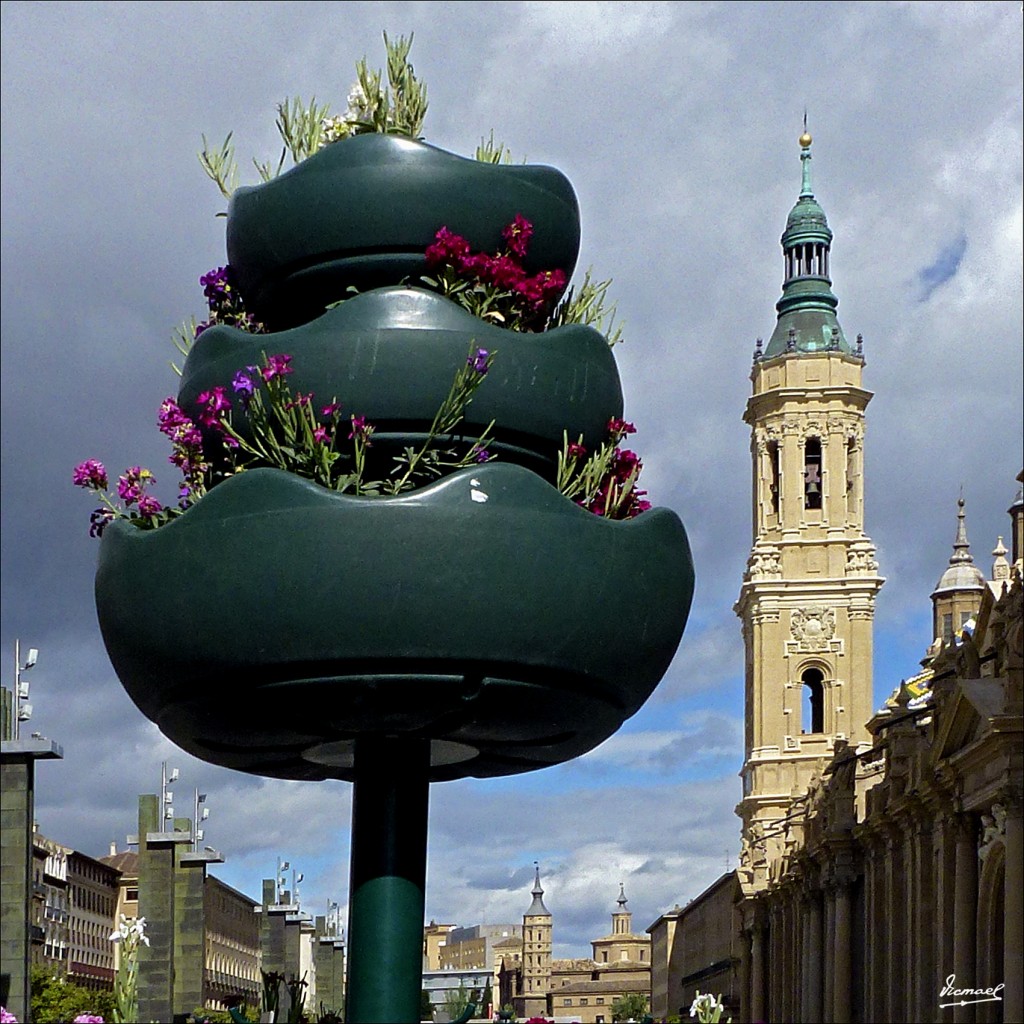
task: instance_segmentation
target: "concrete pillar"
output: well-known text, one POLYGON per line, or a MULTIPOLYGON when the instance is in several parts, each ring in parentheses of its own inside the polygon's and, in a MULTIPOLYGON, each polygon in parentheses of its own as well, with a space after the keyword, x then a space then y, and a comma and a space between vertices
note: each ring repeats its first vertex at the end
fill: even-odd
MULTIPOLYGON (((976 919, 978 892, 977 824, 971 815, 966 814, 959 817, 956 824, 956 862, 954 916, 954 971, 958 988, 975 986, 976 964, 976 919)), ((954 1024, 974 1024, 976 1008, 972 1005, 954 1007, 954 1024)), ((1015 897, 1019 900, 1019 890, 1015 897)))
MULTIPOLYGON (((932 977, 935 992, 940 992, 949 974, 953 972, 955 931, 954 927, 956 846, 954 824, 948 816, 940 815, 936 820, 933 834, 936 904, 935 962, 932 977)), ((946 1014, 949 1020, 949 1011, 937 1011, 938 1014, 946 1014)))
POLYGON ((938 930, 936 923, 937 904, 940 898, 935 881, 935 866, 933 852, 934 820, 922 815, 915 823, 913 835, 914 877, 914 903, 913 934, 918 955, 919 967, 911 973, 912 999, 910 1006, 914 1019, 925 1021, 935 1019, 937 1003, 935 983, 937 950, 934 941, 921 941, 928 936, 934 936, 938 930))
POLYGON ((1008 1022, 1024 1020, 1024 997, 1022 989, 1021 965, 1024 961, 1024 919, 1021 895, 1024 890, 1024 845, 1022 841, 1022 807, 1020 794, 1016 793, 1006 802, 1004 892, 1004 935, 1003 939, 1004 965, 1002 979, 1006 986, 1004 993, 1003 1020, 1008 1022))
POLYGON ((741 1005, 741 1013, 749 1013, 750 1001, 751 949, 751 936, 748 930, 741 927, 739 938, 740 955, 739 972, 739 997, 741 1005))
MULTIPOLYGON (((62 757, 61 747, 48 740, 5 738, 11 731, 10 715, 5 713, 0 747, 0 894, 0 997, 6 1000, 5 1006, 20 1021, 27 1022, 30 1018, 29 966, 31 945, 29 912, 32 899, 32 875, 34 820, 34 785, 35 761, 39 759, 58 759, 62 757)), ((0 693, 11 704, 10 691, 3 689, 0 693)))

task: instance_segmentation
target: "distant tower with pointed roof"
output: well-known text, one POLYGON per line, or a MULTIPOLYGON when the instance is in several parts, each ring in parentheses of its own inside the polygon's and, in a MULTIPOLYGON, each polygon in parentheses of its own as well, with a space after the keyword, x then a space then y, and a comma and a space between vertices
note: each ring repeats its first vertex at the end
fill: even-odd
POLYGON ((961 496, 958 500, 957 527, 951 558, 931 595, 933 606, 933 637, 947 644, 977 615, 986 583, 984 574, 974 563, 967 535, 965 501, 961 496))
POLYGON ((779 855, 776 825, 831 757, 835 741, 867 742, 866 724, 872 713, 873 616, 876 596, 882 585, 873 543, 864 531, 864 414, 872 395, 862 387, 863 341, 850 345, 835 314, 839 302, 832 290, 830 256, 833 234, 811 184, 811 138, 806 128, 800 139, 801 188, 781 238, 784 261, 783 293, 776 304, 777 322, 766 346, 758 339, 751 372, 752 392, 744 417, 751 430, 753 542, 735 611, 742 621, 745 650, 745 754, 742 801, 736 809, 743 821, 743 871, 755 890, 766 884, 769 863, 779 855))
POLYGON ((627 908, 627 898, 624 892, 624 886, 620 882, 620 891, 616 903, 618 908, 612 914, 612 933, 591 941, 593 960, 601 966, 616 964, 620 966, 631 965, 643 965, 646 969, 650 964, 651 935, 640 935, 632 932, 632 914, 627 908))
POLYGON ((540 883, 539 866, 535 861, 535 881, 531 892, 532 901, 523 918, 522 996, 516 1002, 516 1012, 522 1016, 533 1016, 546 1014, 547 996, 551 981, 552 933, 552 916, 543 902, 544 891, 540 883))

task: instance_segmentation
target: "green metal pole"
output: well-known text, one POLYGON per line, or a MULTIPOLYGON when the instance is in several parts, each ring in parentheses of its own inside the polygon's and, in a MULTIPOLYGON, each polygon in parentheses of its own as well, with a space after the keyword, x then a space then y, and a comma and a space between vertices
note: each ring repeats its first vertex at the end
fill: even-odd
POLYGON ((355 745, 349 921, 349 952, 346 1020, 351 1024, 415 1024, 419 1021, 422 980, 422 952, 428 804, 429 740, 380 737, 359 738, 355 745))

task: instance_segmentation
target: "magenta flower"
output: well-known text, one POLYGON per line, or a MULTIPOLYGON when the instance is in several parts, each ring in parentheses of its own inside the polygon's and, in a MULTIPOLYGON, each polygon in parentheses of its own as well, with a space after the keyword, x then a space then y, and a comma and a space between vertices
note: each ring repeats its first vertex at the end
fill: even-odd
POLYGON ((148 516, 156 515, 163 511, 163 507, 159 501, 150 495, 142 495, 138 502, 138 507, 141 514, 148 516))
POLYGON ((261 372, 264 380, 268 382, 276 377, 280 377, 293 372, 289 364, 293 357, 289 354, 279 354, 266 357, 266 365, 261 372))
POLYGON ((475 372, 481 375, 485 375, 488 370, 488 362, 489 354, 488 350, 480 348, 467 358, 467 365, 475 372))
POLYGON ((636 432, 636 428, 633 424, 617 418, 611 418, 608 423, 607 427, 608 433, 617 439, 627 434, 631 434, 636 432))
POLYGON ((435 233, 435 241, 426 249, 426 258, 428 265, 433 266, 450 263, 460 270, 463 260, 469 255, 470 249, 468 241, 464 238, 452 232, 447 227, 443 226, 435 233))
POLYGON ((587 455, 587 449, 582 444, 574 442, 569 444, 567 448, 567 455, 571 458, 585 458, 587 455))
POLYGON ((319 443, 329 443, 331 435, 325 426, 318 426, 313 433, 313 440, 319 443))
POLYGON ((533 233, 533 225, 521 215, 517 213, 512 222, 503 229, 502 236, 508 244, 510 252, 521 258, 526 256, 529 241, 533 233))
POLYGON ((365 416, 359 415, 351 415, 351 430, 347 438, 354 439, 361 441, 368 447, 370 443, 369 439, 374 430, 373 426, 368 423, 365 416))
POLYGON ((129 506, 137 502, 142 498, 144 490, 148 485, 155 482, 155 478, 149 470, 134 466, 126 470, 124 475, 120 476, 117 487, 118 494, 129 506))
POLYGON ((304 395, 300 392, 296 392, 295 397, 284 405, 285 409, 299 408, 310 405, 314 393, 304 395))
POLYGON ((94 490, 105 490, 108 485, 107 473, 102 463, 94 459, 87 459, 74 468, 73 475, 73 481, 74 485, 94 490))
POLYGON ((212 427, 220 426, 221 414, 231 408, 230 400, 226 396, 226 389, 222 386, 216 386, 212 390, 201 392, 197 398, 197 402, 202 408, 200 415, 200 423, 205 426, 212 427))
POLYGON ((335 401, 321 409, 321 416, 328 418, 333 417, 341 408, 341 403, 335 401))

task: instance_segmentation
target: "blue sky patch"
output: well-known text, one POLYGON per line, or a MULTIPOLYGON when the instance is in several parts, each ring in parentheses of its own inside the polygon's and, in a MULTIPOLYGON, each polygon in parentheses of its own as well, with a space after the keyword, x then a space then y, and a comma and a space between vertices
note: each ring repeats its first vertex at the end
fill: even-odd
POLYGON ((946 246, 933 263, 919 271, 918 280, 922 290, 920 301, 927 301, 936 289, 955 275, 960 266, 967 247, 967 237, 961 232, 960 236, 946 246))

